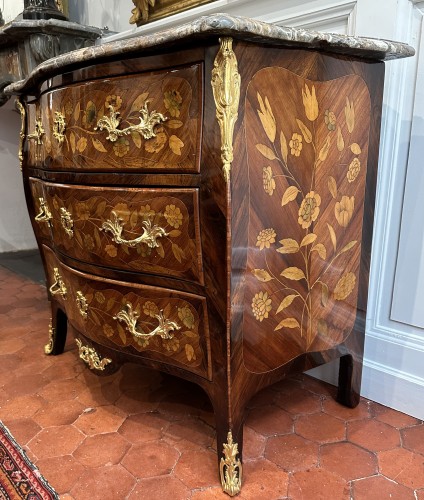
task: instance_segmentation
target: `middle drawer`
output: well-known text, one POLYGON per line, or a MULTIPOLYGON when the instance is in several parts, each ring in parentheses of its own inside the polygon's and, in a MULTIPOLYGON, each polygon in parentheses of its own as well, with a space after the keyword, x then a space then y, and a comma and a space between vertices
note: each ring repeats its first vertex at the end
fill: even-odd
POLYGON ((31 178, 32 192, 43 193, 43 207, 40 196, 34 199, 36 214, 47 210, 49 216, 39 218, 41 224, 48 224, 51 229, 52 239, 56 248, 66 255, 82 261, 117 269, 169 276, 193 281, 202 285, 203 281, 199 227, 198 188, 179 189, 121 188, 57 184, 31 178))

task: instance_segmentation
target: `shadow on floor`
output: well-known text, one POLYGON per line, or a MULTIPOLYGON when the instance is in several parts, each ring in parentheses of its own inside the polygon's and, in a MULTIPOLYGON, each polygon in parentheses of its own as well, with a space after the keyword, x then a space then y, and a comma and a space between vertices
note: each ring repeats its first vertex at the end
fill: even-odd
POLYGON ((38 249, 32 250, 0 253, 0 266, 40 284, 45 285, 45 276, 41 258, 38 249))

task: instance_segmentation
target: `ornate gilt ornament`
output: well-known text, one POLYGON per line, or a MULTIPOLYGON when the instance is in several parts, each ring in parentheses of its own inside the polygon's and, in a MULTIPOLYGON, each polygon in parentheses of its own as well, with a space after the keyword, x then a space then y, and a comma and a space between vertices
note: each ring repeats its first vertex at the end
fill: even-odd
POLYGON ((63 280, 61 276, 58 268, 54 268, 53 271, 55 282, 50 286, 49 290, 52 295, 60 294, 64 300, 66 300, 67 290, 67 289, 63 280))
POLYGON ((84 319, 87 319, 88 315, 88 303, 86 298, 82 292, 77 290, 77 294, 76 301, 78 309, 81 315, 84 319))
POLYGON ((107 365, 113 361, 108 358, 101 358, 94 348, 86 346, 82 344, 81 340, 75 338, 75 341, 79 349, 79 357, 88 365, 90 369, 95 369, 101 371, 105 370, 106 365, 107 365))
POLYGON ((140 244, 145 244, 150 248, 154 248, 159 246, 157 239, 169 235, 164 229, 157 225, 153 225, 150 219, 143 221, 143 234, 135 239, 129 240, 122 238, 123 225, 123 221, 113 210, 111 213, 111 218, 103 223, 101 229, 112 234, 112 238, 114 242, 131 247, 134 247, 140 244))
POLYGON ((132 0, 135 7, 131 11, 132 15, 129 21, 130 24, 137 24, 137 26, 141 25, 142 23, 147 21, 149 17, 149 6, 154 7, 155 5, 155 0, 132 0))
POLYGON ((20 167, 22 171, 23 163, 23 148, 25 137, 25 129, 26 113, 24 105, 21 103, 20 99, 16 99, 16 105, 20 113, 21 117, 21 126, 20 133, 19 150, 18 155, 20 163, 20 167))
POLYGON ((52 319, 50 319, 49 326, 49 341, 44 347, 44 351, 46 355, 50 355, 53 351, 54 343, 54 337, 55 331, 52 325, 52 319))
POLYGON ((27 135, 27 139, 33 139, 35 140, 37 145, 43 145, 42 138, 45 134, 45 131, 42 124, 41 115, 40 117, 36 119, 35 126, 35 132, 27 135))
POLYGON ((122 129, 118 129, 121 121, 119 117, 120 113, 116 111, 112 105, 106 105, 109 109, 109 117, 104 116, 99 119, 94 130, 107 130, 108 134, 106 139, 112 142, 116 142, 119 137, 129 135, 133 132, 139 132, 146 140, 156 136, 154 129, 157 125, 167 120, 167 117, 160 113, 155 111, 149 112, 147 106, 149 101, 147 99, 143 106, 139 111, 141 116, 139 117, 140 123, 131 125, 129 127, 122 129))
POLYGON ((58 142, 60 146, 64 142, 66 126, 65 116, 60 112, 55 111, 55 118, 53 122, 53 136, 58 142))
POLYGON ((72 214, 63 207, 61 207, 60 210, 60 215, 61 223, 66 233, 69 237, 70 238, 72 238, 74 233, 73 230, 73 223, 72 214))
POLYGON ((174 337, 173 331, 182 329, 176 322, 171 321, 164 317, 162 310, 156 315, 153 316, 159 321, 159 325, 152 331, 148 333, 137 330, 137 322, 139 315, 133 308, 131 304, 127 303, 119 313, 114 318, 114 319, 125 323, 129 332, 136 338, 143 339, 159 336, 163 339, 169 340, 174 337))
POLYGON ((52 217, 51 213, 47 204, 43 197, 39 197, 39 208, 40 212, 35 216, 35 220, 40 223, 41 222, 45 222, 50 225, 51 225, 51 221, 52 217))
POLYGON ((220 49, 215 59, 211 82, 216 108, 216 115, 219 123, 221 134, 221 155, 225 180, 228 182, 230 177, 231 164, 233 160, 233 136, 235 123, 238 117, 238 110, 240 94, 240 75, 238 72, 237 60, 232 48, 232 37, 224 37, 220 39, 220 49))
POLYGON ((242 473, 242 465, 240 460, 236 458, 238 451, 238 444, 233 442, 232 432, 230 431, 227 436, 227 443, 223 443, 223 450, 224 458, 221 458, 220 465, 220 473, 221 483, 223 491, 231 496, 237 495, 241 491, 242 473))

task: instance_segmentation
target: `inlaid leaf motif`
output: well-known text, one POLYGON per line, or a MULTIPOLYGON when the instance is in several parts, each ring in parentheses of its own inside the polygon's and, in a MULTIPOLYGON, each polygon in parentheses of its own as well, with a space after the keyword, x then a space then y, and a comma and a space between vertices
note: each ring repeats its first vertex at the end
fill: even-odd
POLYGON ((115 303, 115 300, 112 296, 108 301, 106 307, 106 311, 110 311, 113 307, 115 303))
POLYGON ((96 216, 101 217, 104 213, 106 209, 107 203, 104 199, 103 201, 99 202, 96 208, 95 213, 96 216))
POLYGON ((270 148, 265 145, 261 144, 256 144, 256 147, 261 154, 266 158, 270 160, 272 160, 276 159, 276 157, 274 153, 270 148))
POLYGON ((309 233, 303 238, 301 242, 300 247, 303 247, 311 244, 317 239, 317 235, 313 233, 309 233))
POLYGON ((313 84, 311 92, 306 82, 305 87, 302 91, 302 98, 306 116, 307 116, 308 120, 313 121, 317 119, 319 112, 318 102, 316 96, 315 87, 313 84))
POLYGON ((96 229, 95 227, 93 232, 95 241, 98 248, 102 248, 102 245, 100 236, 99 232, 97 228, 96 229))
POLYGON ((273 278, 266 270, 262 269, 254 269, 253 268, 252 273, 259 281, 263 282, 267 282, 272 280, 273 278))
POLYGON ((79 119, 80 114, 81 110, 80 102, 77 102, 77 103, 74 110, 74 119, 76 123, 79 119))
POLYGON ((323 282, 321 282, 321 302, 323 307, 326 307, 327 303, 328 305, 329 292, 328 285, 323 282))
POLYGON ((130 114, 134 112, 138 112, 141 108, 142 109, 148 96, 148 92, 144 92, 138 96, 134 101, 131 107, 129 115, 130 114))
POLYGON ((335 300, 345 300, 350 294, 353 290, 355 286, 356 281, 356 277, 354 273, 350 272, 341 277, 336 285, 335 290, 334 288, 333 296, 335 300))
POLYGON ((289 329, 299 328, 300 330, 300 325, 298 321, 294 318, 286 318, 280 322, 273 331, 277 331, 283 328, 291 328, 289 329))
POLYGON ((173 243, 172 246, 172 250, 174 255, 177 260, 177 261, 181 263, 184 258, 185 260, 185 253, 183 249, 179 246, 178 245, 173 243))
POLYGON ((346 104, 344 109, 345 113, 346 122, 349 133, 352 133, 354 129, 355 123, 355 116, 354 105, 353 101, 351 102, 347 96, 346 98, 346 104))
POLYGON ((289 186, 291 187, 287 188, 282 198, 282 201, 281 206, 285 206, 288 203, 296 199, 297 196, 300 191, 296 186, 289 186))
POLYGON ((330 135, 327 135, 325 142, 321 149, 319 153, 319 160, 323 163, 326 159, 328 155, 331 143, 330 135))
POLYGON ((351 150, 353 154, 359 155, 361 152, 362 151, 360 146, 356 143, 352 143, 350 147, 351 150))
POLYGON ((74 132, 71 131, 69 140, 71 147, 72 152, 75 153, 76 149, 76 138, 74 132))
POLYGON ((318 332, 321 337, 328 337, 328 326, 327 322, 323 319, 322 318, 318 320, 317 324, 317 328, 318 332))
POLYGON ((101 326, 101 322, 97 314, 92 310, 90 310, 90 317, 94 322, 96 325, 101 326))
POLYGON ((281 131, 280 138, 281 152, 283 161, 287 164, 288 154, 288 145, 287 140, 285 136, 283 131, 281 131))
POLYGON ((95 149, 100 152, 104 153, 108 152, 107 151, 100 140, 96 139, 97 138, 92 138, 92 143, 95 149))
POLYGON ((257 112, 260 119, 263 127, 268 138, 272 143, 275 141, 276 133, 276 125, 275 118, 268 99, 265 95, 265 103, 259 93, 257 93, 257 96, 260 108, 257 112))
POLYGON ((341 251, 340 250, 339 255, 344 253, 348 251, 354 247, 356 245, 357 241, 358 240, 355 240, 351 241, 343 247, 341 251))
POLYGON ((77 241, 81 248, 82 246, 83 248, 83 244, 82 237, 80 231, 78 231, 74 230, 74 235, 77 241))
POLYGON ((157 248, 156 249, 157 252, 160 257, 163 258, 165 257, 165 254, 163 246, 161 242, 157 242, 158 244, 157 248))
POLYGON ((337 130, 337 148, 339 152, 343 151, 345 145, 343 137, 341 130, 341 129, 338 125, 337 130))
POLYGON ((331 194, 334 199, 337 197, 337 184, 335 178, 331 176, 329 176, 328 181, 328 188, 331 194))
POLYGON ((329 231, 330 237, 334 250, 335 251, 336 251, 337 245, 337 238, 334 229, 331 224, 327 223, 327 226, 329 231))
POLYGON ((296 121, 299 127, 304 138, 306 143, 311 143, 312 141, 312 134, 308 127, 299 119, 296 119, 296 121))
POLYGON ((296 240, 289 238, 285 238, 287 239, 280 240, 281 245, 283 246, 279 248, 278 247, 277 252, 284 254, 294 253, 298 252, 300 247, 299 246, 298 242, 296 240))
POLYGON ((321 243, 319 243, 313 247, 312 250, 312 251, 316 251, 321 259, 325 260, 326 258, 326 254, 327 254, 325 246, 321 243))
POLYGON ((287 268, 281 272, 281 276, 291 280, 294 280, 298 281, 302 279, 306 279, 304 272, 300 269, 296 267, 289 267, 287 268))
POLYGON ((136 226, 138 222, 138 214, 137 210, 136 210, 131 213, 131 215, 129 221, 131 229, 134 229, 136 226))
POLYGON ((163 124, 167 127, 173 129, 177 129, 183 126, 183 122, 179 120, 175 119, 172 119, 167 121, 163 124))
POLYGON ((138 149, 140 149, 142 144, 142 141, 140 133, 136 131, 132 131, 131 133, 131 137, 135 145, 138 149))
POLYGON ((87 143, 87 139, 84 137, 80 137, 76 145, 76 149, 81 153, 86 149, 87 143))
POLYGON ((180 230, 175 229, 171 231, 168 234, 168 236, 173 237, 178 237, 182 235, 180 234, 182 234, 180 230))
POLYGON ((173 153, 177 155, 181 155, 181 150, 184 146, 184 142, 175 135, 171 135, 169 138, 169 146, 173 153))
POLYGON ((277 313, 278 313, 290 306, 294 300, 299 296, 295 294, 292 294, 285 297, 280 304, 276 312, 277 313))
POLYGON ((185 347, 185 351, 187 359, 189 362, 196 359, 194 348, 190 344, 186 344, 185 347))

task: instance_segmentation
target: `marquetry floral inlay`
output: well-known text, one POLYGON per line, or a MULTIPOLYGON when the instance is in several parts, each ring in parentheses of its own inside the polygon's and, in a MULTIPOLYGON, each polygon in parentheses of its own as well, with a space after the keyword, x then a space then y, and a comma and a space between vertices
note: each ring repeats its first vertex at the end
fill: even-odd
POLYGON ((349 229, 358 208, 356 185, 361 173, 362 151, 365 146, 358 125, 357 105, 352 95, 342 96, 342 104, 331 108, 322 106, 314 83, 303 80, 295 116, 291 120, 295 125, 287 135, 285 112, 284 106, 278 110, 270 95, 257 91, 255 112, 263 131, 254 131, 259 142, 254 145, 263 160, 261 168, 263 191, 270 197, 280 196, 281 220, 294 222, 277 225, 265 225, 252 235, 256 249, 251 258, 255 264, 263 263, 250 271, 256 279, 256 286, 252 285, 251 310, 256 321, 263 323, 276 315, 275 332, 297 332, 309 348, 317 334, 325 335, 329 328, 326 308, 330 299, 335 303, 348 299, 355 289, 358 280, 355 272, 338 267, 342 254, 351 259, 357 254, 360 235, 349 229), (322 292, 320 302, 311 299, 318 289, 322 292), (345 233, 354 235, 355 239, 346 239, 345 233), (320 230, 316 229, 321 220, 320 230))

